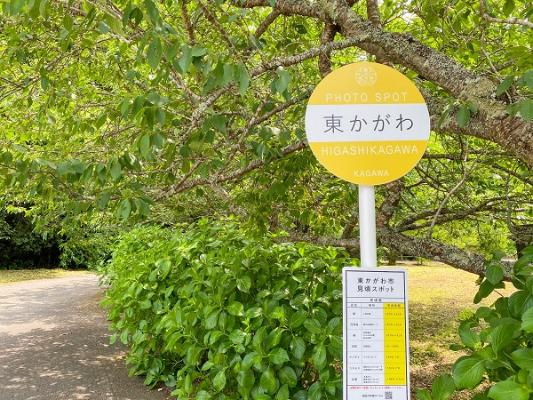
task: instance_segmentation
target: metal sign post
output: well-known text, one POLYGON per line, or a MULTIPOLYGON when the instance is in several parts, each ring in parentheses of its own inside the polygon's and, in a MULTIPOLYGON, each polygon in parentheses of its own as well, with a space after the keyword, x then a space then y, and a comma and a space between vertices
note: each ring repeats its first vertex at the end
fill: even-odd
POLYGON ((343 400, 410 400, 409 378, 407 278, 403 270, 377 268, 375 185, 389 183, 407 174, 421 159, 427 146, 430 130, 430 119, 425 101, 413 82, 396 70, 381 64, 362 62, 344 66, 325 77, 311 95, 306 112, 306 133, 310 148, 320 163, 337 177, 359 185, 360 268, 349 267, 343 268, 343 400))
POLYGON ((360 259, 361 267, 367 269, 377 268, 376 226, 375 205, 375 190, 374 186, 359 185, 359 220, 360 242, 360 259))

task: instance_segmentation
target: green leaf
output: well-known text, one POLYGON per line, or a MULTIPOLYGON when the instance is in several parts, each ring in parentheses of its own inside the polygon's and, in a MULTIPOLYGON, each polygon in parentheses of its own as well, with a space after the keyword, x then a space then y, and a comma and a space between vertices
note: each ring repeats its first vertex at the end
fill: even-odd
POLYGON ((148 15, 152 24, 157 26, 160 22, 160 17, 158 8, 156 6, 152 0, 144 0, 144 4, 147 10, 148 15))
POLYGON ((151 150, 150 137, 147 133, 140 138, 139 143, 139 150, 141 154, 141 155, 144 159, 148 159, 149 158, 151 154, 151 150))
POLYGON ((234 78, 235 74, 235 66, 231 64, 224 64, 223 67, 223 74, 221 80, 220 85, 224 86, 231 82, 234 78))
POLYGON ((293 368, 289 366, 284 366, 278 373, 279 378, 282 384, 286 384, 290 387, 295 387, 298 381, 298 379, 296 373, 293 368))
POLYGON ((533 90, 533 69, 526 71, 520 79, 520 82, 528 87, 528 89, 533 90))
POLYGON ((531 307, 527 309, 527 310, 522 316, 522 320, 521 329, 527 332, 532 333, 533 333, 533 307, 531 307))
POLYGON ((145 217, 149 216, 151 211, 150 208, 150 202, 149 204, 146 200, 139 198, 138 198, 134 200, 135 206, 137 210, 139 216, 145 217))
POLYGON ((237 68, 237 79, 239 83, 239 91, 242 97, 243 94, 244 95, 248 88, 250 83, 251 78, 245 65, 244 64, 240 64, 237 68))
POLYGON ((283 385, 278 391, 275 397, 275 400, 289 400, 289 389, 288 385, 283 385))
POLYGON ((110 14, 106 14, 105 16, 105 20, 107 24, 114 33, 121 34, 122 32, 122 25, 121 21, 110 14))
POLYGON ((511 355, 512 360, 521 368, 527 370, 533 371, 533 349, 527 348, 528 349, 519 349, 513 352, 511 355))
POLYGON ((110 346, 111 345, 115 344, 118 337, 117 338, 117 334, 112 334, 114 335, 111 335, 109 342, 110 346))
POLYGON ((514 76, 511 75, 511 76, 506 77, 498 86, 496 89, 496 95, 499 96, 508 90, 511 86, 514 80, 514 76))
POLYGON ((247 353, 241 363, 242 369, 245 370, 250 369, 252 365, 256 364, 261 361, 261 356, 255 352, 247 353))
POLYGON ((120 336, 120 339, 123 344, 126 345, 128 344, 129 335, 129 331, 127 329, 123 331, 120 336))
POLYGON ((152 302, 148 299, 147 299, 140 302, 139 303, 140 308, 143 310, 147 310, 151 308, 152 306, 152 302))
POLYGON ((97 26, 97 29, 100 33, 105 34, 109 32, 111 30, 107 23, 104 21, 100 21, 97 26))
POLYGON ((293 329, 297 328, 303 324, 307 318, 308 316, 307 312, 303 310, 299 310, 293 314, 289 320, 289 326, 293 329))
POLYGON ((429 391, 425 389, 418 389, 416 395, 416 400, 432 400, 431 395, 429 391))
POLYGON ((266 326, 261 326, 256 332, 253 338, 253 347, 259 352, 261 352, 263 347, 264 342, 267 335, 267 330, 266 326))
POLYGON ((472 324, 467 322, 463 322, 460 324, 459 331, 459 335, 463 344, 468 347, 474 349, 479 342, 480 344, 480 341, 478 335, 471 330, 472 324))
POLYGON ((205 321, 205 325, 206 329, 210 330, 213 329, 217 326, 218 318, 220 311, 212 311, 208 316, 205 321))
POLYGON ((308 400, 320 400, 322 397, 322 386, 320 381, 317 381, 311 385, 308 391, 308 400))
POLYGON ((455 384, 452 376, 448 374, 444 374, 439 376, 432 384, 432 396, 433 400, 448 400, 455 390, 455 384))
POLYGON ((154 70, 158 67, 162 57, 162 45, 159 37, 157 35, 151 42, 149 46, 147 52, 147 60, 150 67, 154 70))
POLYGON ((201 369, 201 371, 207 371, 213 367, 214 365, 215 364, 211 361, 206 361, 203 365, 201 369))
POLYGON ((213 386, 217 392, 219 392, 223 390, 226 385, 226 378, 225 369, 222 370, 218 372, 213 380, 213 386))
POLYGON ((211 399, 211 395, 206 391, 204 390, 200 390, 197 394, 195 400, 207 400, 211 399))
POLYGON ((299 337, 293 337, 293 338, 290 345, 291 351, 295 358, 299 360, 303 359, 305 353, 306 347, 305 343, 303 339, 299 337))
POLYGON ((267 350, 275 347, 280 343, 282 336, 283 332, 283 328, 277 327, 271 331, 268 335, 265 341, 264 345, 267 350))
POLYGON ((522 99, 524 100, 520 100, 517 104, 518 110, 522 118, 526 121, 531 121, 533 118, 533 100, 529 99, 522 99))
POLYGON ((241 291, 247 293, 248 293, 251 287, 251 278, 248 276, 244 276, 237 279, 237 288, 241 291))
POLYGON ((454 366, 452 375, 457 389, 471 389, 477 386, 482 380, 485 369, 485 361, 481 359, 471 357, 473 358, 464 358, 457 361, 454 366))
POLYGON ((463 128, 467 126, 469 122, 471 117, 471 113, 470 108, 467 104, 461 104, 459 108, 456 115, 456 120, 459 127, 463 128))
POLYGON ((271 394, 275 392, 277 388, 278 383, 273 370, 269 368, 262 373, 259 384, 262 389, 266 392, 271 394))
POLYGON ((170 272, 172 268, 172 264, 170 260, 166 259, 161 259, 156 262, 156 267, 160 270, 162 279, 166 278, 170 272))
POLYGON ((254 385, 255 381, 255 377, 253 371, 249 370, 242 370, 238 373, 237 378, 238 390, 241 395, 244 399, 247 399, 254 385))
POLYGON ((246 317, 251 319, 259 317, 264 314, 262 308, 258 307, 253 307, 248 309, 247 308, 245 315, 246 317))
POLYGON ((207 49, 202 47, 201 47, 196 46, 191 49, 191 55, 194 57, 200 57, 206 54, 207 54, 207 49))
POLYGON ((527 278, 526 283, 526 288, 529 292, 529 293, 533 295, 533 276, 531 276, 527 278))
POLYGON ((304 323, 304 327, 310 332, 315 334, 319 334, 322 332, 322 328, 319 321, 316 319, 307 319, 304 323))
POLYGON ((496 285, 501 282, 504 276, 504 271, 502 266, 498 264, 492 264, 487 267, 486 273, 486 277, 489 282, 493 285, 496 285))
POLYGON ((274 87, 276 92, 282 94, 287 91, 291 78, 291 77, 290 73, 286 70, 278 70, 277 73, 278 77, 274 82, 274 87))
POLYGON ((269 359, 272 363, 277 365, 281 365, 290 360, 286 350, 282 348, 278 347, 272 350, 269 354, 269 359))
POLYGON ((483 299, 489 296, 493 291, 495 287, 488 280, 484 280, 481 284, 479 289, 474 298, 474 303, 477 304, 483 299))
POLYGON ((131 203, 129 199, 125 199, 121 201, 117 210, 117 215, 120 219, 125 220, 128 218, 131 212, 131 203))
POLYGON ((324 345, 325 344, 321 344, 317 346, 316 345, 312 358, 313 362, 315 366, 318 370, 322 370, 326 365, 326 355, 327 357, 326 349, 324 345))
POLYGON ((518 317, 516 318, 522 319, 522 315, 525 313, 528 308, 533 307, 533 296, 526 291, 521 290, 514 293, 509 297, 509 308, 513 316, 518 317))
POLYGON ((97 201, 97 208, 100 210, 104 210, 107 206, 109 202, 111 195, 111 193, 109 192, 102 192, 97 201))
POLYGON ((192 48, 186 45, 185 44, 182 48, 182 53, 179 59, 178 60, 178 66, 182 73, 184 73, 188 71, 192 62, 192 48))
POLYGON ((496 353, 503 349, 510 344, 513 340, 513 336, 517 329, 515 324, 503 324, 493 328, 491 333, 489 335, 488 339, 491 344, 494 351, 496 353))
POLYGON ((505 2, 502 10, 504 15, 507 17, 513 12, 515 8, 515 4, 514 0, 505 0, 505 2))
POLYGON ((227 308, 228 313, 235 316, 243 316, 244 314, 244 308, 243 304, 237 301, 234 301, 230 303, 230 304, 227 308))
POLYGON ((529 396, 528 390, 523 386, 519 384, 509 380, 505 381, 499 382, 489 389, 488 397, 495 400, 528 400, 529 396))
POLYGON ((114 181, 118 181, 122 175, 122 168, 120 163, 118 159, 114 159, 111 165, 110 172, 111 176, 114 181))

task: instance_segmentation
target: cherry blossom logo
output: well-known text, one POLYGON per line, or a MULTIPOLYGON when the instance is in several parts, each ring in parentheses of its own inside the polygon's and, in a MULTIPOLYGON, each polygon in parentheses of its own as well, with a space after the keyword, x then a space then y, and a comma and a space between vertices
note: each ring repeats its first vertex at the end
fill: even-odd
POLYGON ((358 67, 355 73, 355 78, 357 83, 361 86, 372 86, 376 83, 377 79, 377 74, 373 67, 365 65, 358 67))

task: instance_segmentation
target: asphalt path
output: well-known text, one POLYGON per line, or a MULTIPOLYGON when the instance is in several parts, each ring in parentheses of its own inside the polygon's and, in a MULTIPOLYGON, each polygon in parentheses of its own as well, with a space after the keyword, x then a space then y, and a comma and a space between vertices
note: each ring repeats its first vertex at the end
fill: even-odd
POLYGON ((0 400, 160 400, 168 398, 162 390, 150 390, 144 386, 141 377, 128 377, 124 349, 121 345, 109 345, 109 335, 105 314, 98 305, 103 293, 96 276, 87 274, 78 276, 4 284, 0 284, 0 400))

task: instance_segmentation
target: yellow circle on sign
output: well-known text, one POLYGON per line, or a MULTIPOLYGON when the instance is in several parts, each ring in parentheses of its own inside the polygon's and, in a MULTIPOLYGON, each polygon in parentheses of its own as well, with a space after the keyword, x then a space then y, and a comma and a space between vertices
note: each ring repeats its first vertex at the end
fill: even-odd
POLYGON ((363 185, 375 185, 384 184, 400 178, 413 169, 423 156, 428 142, 430 131, 430 117, 423 97, 412 81, 396 70, 382 64, 367 62, 360 62, 345 66, 331 73, 322 80, 311 95, 306 112, 306 133, 309 144, 316 158, 329 171, 338 177, 350 182, 363 185))

